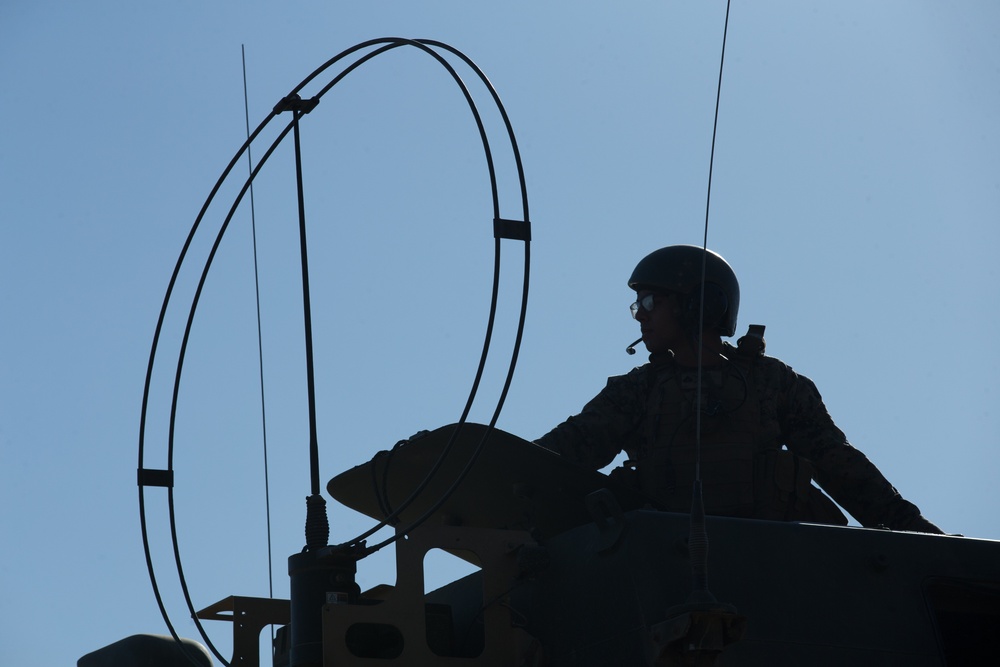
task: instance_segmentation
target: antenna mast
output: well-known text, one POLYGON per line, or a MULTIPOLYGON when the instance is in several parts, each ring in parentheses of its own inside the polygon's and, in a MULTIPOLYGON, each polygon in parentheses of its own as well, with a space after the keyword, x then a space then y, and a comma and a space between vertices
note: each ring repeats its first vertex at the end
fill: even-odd
MULTIPOLYGON (((688 543, 688 551, 692 575, 692 591, 685 603, 667 610, 667 620, 652 627, 652 636, 660 651, 660 656, 681 654, 705 664, 715 664, 715 658, 728 644, 740 638, 745 627, 745 619, 738 615, 735 606, 718 602, 708 588, 708 543, 701 477, 701 428, 704 336, 703 327, 699 325, 697 339, 697 373, 695 407, 695 474, 692 489, 691 521, 688 543)), ((727 0, 710 155, 703 239, 698 322, 704 324, 705 282, 708 250, 707 246, 712 178, 730 7, 731 1, 727 0)))

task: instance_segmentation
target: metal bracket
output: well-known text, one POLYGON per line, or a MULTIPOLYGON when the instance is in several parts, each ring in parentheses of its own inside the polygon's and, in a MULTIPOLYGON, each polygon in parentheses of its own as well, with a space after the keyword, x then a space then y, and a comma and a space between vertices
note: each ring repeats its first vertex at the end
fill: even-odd
POLYGON ((273 111, 276 114, 280 114, 286 111, 293 111, 302 114, 306 114, 312 111, 319 103, 319 98, 315 97, 306 99, 301 98, 298 94, 292 94, 283 98, 274 106, 273 111))
POLYGON ((259 665, 259 638, 261 630, 267 625, 286 625, 290 623, 290 601, 282 599, 230 596, 197 612, 196 616, 201 619, 229 621, 233 623, 233 655, 230 665, 259 665))

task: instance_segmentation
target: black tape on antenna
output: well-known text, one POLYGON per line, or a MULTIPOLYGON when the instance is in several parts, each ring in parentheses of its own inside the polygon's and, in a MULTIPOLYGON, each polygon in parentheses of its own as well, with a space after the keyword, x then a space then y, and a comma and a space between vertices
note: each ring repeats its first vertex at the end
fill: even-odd
POLYGON ((494 220, 494 237, 514 240, 531 241, 530 226, 530 221, 525 221, 496 218, 494 220))

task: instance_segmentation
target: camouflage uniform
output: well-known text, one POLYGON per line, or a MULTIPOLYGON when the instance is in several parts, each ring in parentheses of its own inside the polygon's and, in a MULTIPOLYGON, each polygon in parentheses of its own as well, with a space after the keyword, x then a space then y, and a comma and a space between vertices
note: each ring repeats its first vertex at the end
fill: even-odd
POLYGON ((689 511, 698 430, 700 430, 700 470, 707 513, 720 515, 847 524, 844 516, 810 481, 814 481, 864 526, 941 533, 937 527, 922 517, 917 507, 903 498, 863 453, 853 447, 831 419, 813 382, 774 357, 744 353, 725 343, 728 364, 706 369, 702 381, 702 405, 700 425, 695 413, 696 371, 678 366, 670 355, 652 355, 651 361, 625 375, 609 378, 606 388, 575 415, 536 441, 542 446, 595 469, 605 467, 624 449, 630 460, 611 474, 634 484, 658 506, 667 511, 689 511))

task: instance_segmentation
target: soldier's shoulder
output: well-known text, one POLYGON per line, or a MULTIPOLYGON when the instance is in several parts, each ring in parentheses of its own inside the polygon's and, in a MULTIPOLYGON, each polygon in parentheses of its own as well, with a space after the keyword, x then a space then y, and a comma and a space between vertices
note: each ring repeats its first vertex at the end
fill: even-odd
POLYGON ((623 375, 609 377, 605 391, 623 391, 630 392, 647 390, 655 381, 659 373, 659 371, 656 364, 648 363, 635 367, 623 375))
POLYGON ((822 401, 819 391, 814 382, 809 377, 798 372, 785 362, 775 357, 761 356, 759 365, 760 371, 757 375, 761 383, 765 386, 770 387, 794 401, 809 405, 815 405, 822 401))
POLYGON ((648 363, 635 367, 625 374, 609 378, 609 383, 613 381, 624 384, 644 384, 649 382, 652 377, 657 373, 653 364, 648 363))
POLYGON ((779 391, 785 391, 799 384, 800 380, 809 380, 798 373, 786 362, 776 357, 764 354, 759 354, 750 361, 753 375, 760 386, 770 387, 779 391))
POLYGON ((739 364, 752 366, 756 372, 768 374, 795 374, 790 365, 778 358, 763 353, 763 348, 756 354, 748 353, 744 352, 743 348, 736 347, 725 341, 724 346, 724 352, 725 356, 739 364))
POLYGON ((757 360, 758 365, 772 372, 781 373, 787 373, 796 374, 792 367, 787 363, 779 358, 768 355, 761 355, 757 360))

